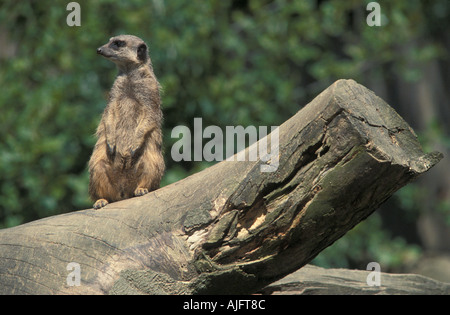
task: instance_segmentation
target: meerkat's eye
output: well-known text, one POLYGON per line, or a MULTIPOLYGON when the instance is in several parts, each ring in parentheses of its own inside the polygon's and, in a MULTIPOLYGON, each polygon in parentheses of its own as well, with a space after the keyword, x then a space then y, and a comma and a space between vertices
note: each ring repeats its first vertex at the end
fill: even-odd
POLYGON ((124 47, 126 45, 125 41, 117 40, 116 40, 112 42, 110 46, 112 47, 110 48, 116 49, 122 47, 124 47))

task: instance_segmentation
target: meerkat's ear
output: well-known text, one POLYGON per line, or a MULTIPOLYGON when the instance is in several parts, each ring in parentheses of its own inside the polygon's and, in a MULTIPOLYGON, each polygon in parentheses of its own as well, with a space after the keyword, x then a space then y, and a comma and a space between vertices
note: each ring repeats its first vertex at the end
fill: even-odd
POLYGON ((145 43, 141 44, 140 44, 137 49, 137 56, 140 61, 145 62, 147 58, 147 47, 145 43))

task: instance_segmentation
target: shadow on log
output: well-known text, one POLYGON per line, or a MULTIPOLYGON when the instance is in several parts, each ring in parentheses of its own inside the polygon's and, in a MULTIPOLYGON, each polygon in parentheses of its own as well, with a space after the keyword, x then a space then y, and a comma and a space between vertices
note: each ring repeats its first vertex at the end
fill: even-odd
MULTIPOLYGON (((412 129, 395 111, 371 91, 351 80, 338 80, 279 128, 279 165, 276 172, 261 172, 260 166, 273 161, 225 161, 180 181, 143 196, 111 204, 100 210, 89 209, 51 217, 0 231, 0 294, 17 294, 241 294, 252 293, 300 268, 374 211, 397 190, 429 169, 442 158, 440 153, 424 154, 412 129), (80 285, 72 280, 81 275, 80 285)), ((256 150, 258 145, 253 145, 246 150, 256 150)))

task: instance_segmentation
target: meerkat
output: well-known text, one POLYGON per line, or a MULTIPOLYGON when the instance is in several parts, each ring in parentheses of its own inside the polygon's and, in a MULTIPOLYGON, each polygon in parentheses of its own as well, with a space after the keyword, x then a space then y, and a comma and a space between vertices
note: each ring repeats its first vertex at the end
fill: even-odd
POLYGON ((110 92, 109 101, 104 111, 96 133, 97 140, 89 164, 90 179, 89 186, 89 195, 95 201, 93 208, 99 209, 111 202, 142 195, 159 188, 165 167, 162 151, 162 112, 160 106, 160 86, 154 74, 148 51, 148 47, 142 39, 131 35, 120 35, 110 39, 108 43, 97 49, 97 53, 116 64, 119 72, 110 92))

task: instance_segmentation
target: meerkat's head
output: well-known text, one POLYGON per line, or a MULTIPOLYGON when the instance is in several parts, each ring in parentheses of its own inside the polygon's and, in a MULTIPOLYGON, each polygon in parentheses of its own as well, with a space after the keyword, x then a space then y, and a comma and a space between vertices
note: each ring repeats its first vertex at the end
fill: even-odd
POLYGON ((150 58, 148 52, 148 47, 143 40, 138 37, 131 35, 121 35, 110 38, 108 43, 98 48, 97 53, 114 62, 120 70, 125 71, 138 67, 144 64, 151 64, 150 58))

